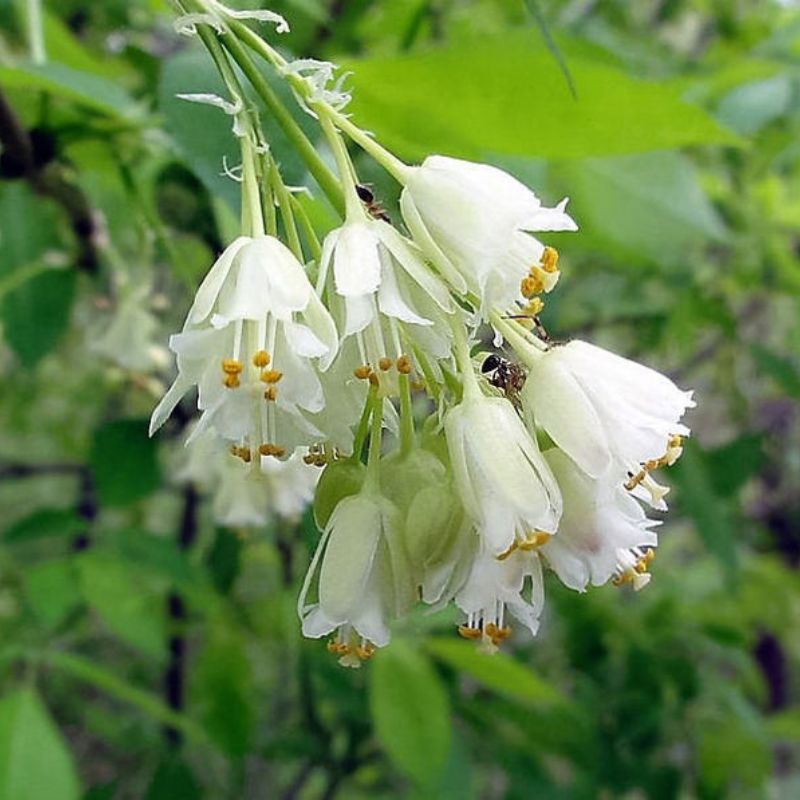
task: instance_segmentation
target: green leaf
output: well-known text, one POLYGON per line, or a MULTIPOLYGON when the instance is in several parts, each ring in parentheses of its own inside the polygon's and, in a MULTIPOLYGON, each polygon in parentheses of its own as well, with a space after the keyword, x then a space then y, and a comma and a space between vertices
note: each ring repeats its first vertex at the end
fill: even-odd
POLYGON ((250 748, 256 720, 256 704, 254 692, 252 671, 246 654, 245 641, 223 625, 215 625, 210 634, 210 640, 195 664, 192 682, 194 704, 210 737, 227 754, 234 757, 243 757, 250 748))
POLYGON ((581 226, 581 236, 592 235, 625 255, 642 257, 670 266, 685 266, 687 248, 709 241, 724 241, 727 233, 720 219, 701 189, 695 169, 689 160, 677 153, 663 152, 599 159, 591 159, 562 166, 564 183, 569 186, 571 200, 570 211, 581 226))
POLYGON ((796 709, 788 709, 779 712, 767 717, 766 722, 767 731, 774 739, 795 742, 800 742, 800 710, 796 709))
POLYGON ((669 479, 677 486, 676 497, 681 510, 692 518, 698 534, 710 552, 715 556, 730 575, 736 570, 738 563, 735 541, 736 528, 734 524, 730 505, 716 493, 710 473, 710 464, 706 455, 693 440, 685 442, 683 454, 675 466, 670 470, 669 479))
POLYGON ((13 692, 0 701, 0 796, 5 800, 75 800, 80 797, 80 788, 76 771, 71 755, 59 731, 37 694, 28 688, 13 692))
POLYGON ((218 529, 211 549, 207 555, 207 565, 210 571, 212 580, 215 587, 221 594, 229 593, 240 571, 242 556, 242 542, 240 538, 230 531, 225 529, 218 529))
POLYGON ((73 510, 42 509, 31 514, 16 522, 2 533, 2 540, 8 543, 28 542, 51 537, 69 537, 80 532, 85 529, 86 523, 78 517, 73 510))
POLYGON ((160 486, 160 472, 157 460, 157 443, 148 436, 148 424, 146 420, 126 419, 108 423, 96 431, 89 458, 89 465, 92 472, 94 484, 100 502, 105 505, 126 505, 147 496, 160 486))
POLYGON ((110 631, 123 641, 149 655, 157 657, 163 656, 165 642, 163 593, 144 583, 138 571, 111 554, 96 551, 83 554, 78 562, 82 590, 87 602, 110 631))
POLYGON ((375 132, 377 138, 408 159, 420 159, 434 151, 474 159, 487 152, 555 158, 567 158, 632 153, 702 143, 730 143, 738 141, 701 109, 681 101, 679 85, 633 79, 618 68, 579 52, 573 55, 565 48, 579 98, 574 100, 547 49, 533 47, 529 28, 515 32, 406 55, 347 61, 343 67, 353 71, 354 98, 349 110, 360 125, 375 132))
POLYGON ((51 269, 37 274, 3 296, 0 314, 5 340, 24 365, 33 366, 45 355, 57 345, 67 328, 69 322, 75 290, 75 273, 71 270, 55 270, 51 269))
POLYGON ((759 369, 773 380, 782 390, 795 397, 800 397, 800 371, 791 360, 783 356, 779 355, 760 345, 751 345, 751 352, 759 369))
POLYGON ((445 766, 451 742, 450 710, 448 697, 436 672, 425 655, 406 642, 397 640, 378 654, 370 668, 369 692, 370 708, 377 736, 397 767, 420 784, 427 785, 437 780, 445 766))
POLYGON ((746 483, 749 478, 758 473, 765 461, 766 457, 763 448, 763 437, 757 434, 741 436, 722 446, 713 450, 709 451, 707 455, 710 475, 714 489, 718 494, 724 497, 731 497, 746 483))
POLYGON ((98 112, 115 117, 133 117, 137 112, 137 107, 133 99, 117 82, 54 62, 41 65, 30 64, 14 67, 0 67, 0 84, 7 88, 29 91, 43 91, 77 103, 98 112))
POLYGON ((764 80, 755 81, 736 88, 724 97, 717 108, 717 117, 730 128, 743 135, 752 135, 769 123, 786 113, 792 100, 793 90, 793 82, 787 74, 780 74, 764 80))
POLYGON ((486 688, 516 700, 537 705, 550 704, 564 700, 558 690, 538 677, 531 668, 520 663, 504 653, 486 654, 481 652, 471 643, 451 638, 430 638, 425 643, 426 649, 436 658, 459 672, 470 676, 486 688))
POLYGON ((145 800, 199 800, 203 795, 191 771, 183 761, 172 758, 168 758, 159 764, 145 796, 145 800))
POLYGON ((68 558, 49 561, 27 568, 24 574, 24 583, 27 600, 34 612, 48 628, 56 628, 76 609, 81 605, 83 599, 73 560, 68 558))

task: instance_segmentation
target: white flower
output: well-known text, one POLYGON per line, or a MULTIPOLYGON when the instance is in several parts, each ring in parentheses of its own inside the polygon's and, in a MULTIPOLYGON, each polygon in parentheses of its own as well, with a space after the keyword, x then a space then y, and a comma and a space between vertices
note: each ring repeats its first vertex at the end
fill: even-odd
POLYGON ((185 392, 195 383, 199 388, 198 407, 203 412, 196 435, 211 425, 222 437, 252 452, 280 456, 299 445, 318 440, 322 436, 312 417, 324 407, 324 396, 313 360, 319 359, 319 369, 326 369, 337 352, 337 333, 332 319, 313 290, 300 263, 276 237, 264 236, 255 238, 240 237, 229 246, 213 266, 199 288, 182 333, 170 337, 170 348, 177 354, 178 376, 151 416, 151 434, 161 426, 185 392))
POLYGON ((315 488, 321 473, 319 469, 304 462, 302 449, 297 449, 288 460, 282 461, 262 456, 260 465, 265 484, 270 511, 284 518, 298 518, 313 501, 315 488))
MULTIPOLYGON (((365 215, 354 215, 326 237, 320 262, 319 292, 327 285, 329 302, 332 308, 341 307, 343 339, 355 334, 363 364, 370 364, 375 369, 382 358, 388 357, 395 361, 403 352, 397 325, 404 324, 417 328, 433 326, 436 319, 453 310, 452 301, 445 286, 426 264, 418 248, 383 220, 369 218, 365 215)), ((446 324, 437 326, 446 329, 446 324)))
MULTIPOLYGON (((554 447, 543 454, 558 481, 564 500, 564 509, 556 536, 549 538, 541 547, 541 553, 564 584, 573 589, 583 592, 588 584, 601 585, 613 577, 621 575, 629 566, 630 553, 635 551, 637 558, 657 543, 657 535, 650 529, 661 523, 647 518, 640 504, 616 481, 605 478, 593 479, 575 465, 567 455, 554 447)), ((644 578, 644 570, 639 580, 644 578)))
POLYGON ((266 482, 261 473, 230 453, 219 453, 217 457, 217 480, 214 486, 212 509, 215 522, 220 525, 235 528, 253 528, 265 526, 269 519, 269 498, 266 482))
MULTIPOLYGON (((410 168, 401 198, 401 208, 405 222, 414 239, 448 282, 460 293, 468 291, 480 296, 484 310, 495 304, 506 310, 519 298, 521 282, 532 268, 539 271, 545 251, 544 245, 526 232, 545 231, 573 231, 578 228, 565 210, 566 198, 555 208, 544 208, 534 193, 506 172, 491 166, 440 156, 429 156, 420 167, 410 168)), ((542 278, 541 292, 551 288, 546 279, 542 278)), ((546 257, 543 266, 555 268, 552 260, 546 257)), ((549 271, 541 268, 542 276, 549 271)))
POLYGON ((164 366, 169 354, 166 349, 156 344, 153 338, 159 324, 147 307, 148 295, 148 287, 144 286, 124 294, 111 320, 103 330, 90 332, 90 349, 102 355, 122 368, 134 371, 149 371, 158 366, 164 366))
POLYGON ((561 513, 561 495, 550 469, 509 401, 503 398, 488 398, 477 392, 467 391, 462 402, 447 413, 444 425, 456 486, 463 505, 478 526, 484 549, 493 556, 508 550, 517 539, 525 540, 532 531, 555 532, 561 513))
POLYGON ((342 664, 356 666, 371 655, 374 648, 386 645, 390 638, 388 623, 408 608, 413 600, 413 587, 410 581, 406 556, 402 546, 401 519, 398 511, 388 500, 365 490, 338 503, 329 520, 308 571, 298 602, 304 636, 318 638, 338 629, 337 639, 329 644, 331 651, 342 656, 342 664), (316 577, 318 601, 307 605, 306 599, 316 577))
POLYGON ((466 623, 459 627, 459 633, 465 638, 482 641, 483 649, 493 653, 499 644, 511 634, 511 628, 507 625, 506 610, 535 636, 538 629, 539 619, 544 606, 544 594, 542 568, 539 556, 535 548, 517 548, 505 558, 499 559, 487 553, 479 554, 472 563, 472 569, 464 585, 455 597, 456 604, 467 616, 466 623), (530 578, 530 590, 525 592, 526 580, 530 578))
MULTIPOLYGON (((544 429, 559 448, 569 455, 584 472, 596 479, 609 473, 622 481, 626 475, 635 476, 649 461, 671 464, 680 453, 677 437, 689 434, 689 429, 679 421, 687 408, 693 407, 692 392, 681 391, 670 379, 654 370, 582 341, 577 340, 555 347, 529 361, 530 371, 521 396, 526 413, 537 427, 544 429)), ((662 494, 656 490, 653 499, 656 505, 662 494)))

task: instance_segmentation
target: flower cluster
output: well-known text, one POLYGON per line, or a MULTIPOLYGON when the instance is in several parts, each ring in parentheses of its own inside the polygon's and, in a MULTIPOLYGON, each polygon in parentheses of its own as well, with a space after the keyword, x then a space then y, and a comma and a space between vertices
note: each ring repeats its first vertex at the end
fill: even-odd
MULTIPOLYGON (((543 572, 548 570, 577 592, 608 582, 645 586, 657 539, 647 508, 664 511, 666 491, 651 474, 675 462, 688 429, 680 421, 693 398, 662 374, 581 340, 552 344, 537 317, 559 278, 558 253, 533 234, 578 229, 563 201, 549 208, 528 188, 500 168, 437 155, 409 167, 349 120, 323 86, 333 75, 321 62, 304 62, 320 80, 313 81, 260 38, 258 50, 290 84, 303 107, 311 111, 336 162, 334 205, 342 210, 338 226, 317 232, 283 182, 251 108, 232 107, 242 148, 243 232, 222 253, 200 286, 182 331, 169 340, 177 361, 178 375, 152 415, 151 433, 159 428, 192 386, 201 415, 189 443, 228 450, 229 464, 215 479, 225 486, 220 517, 249 524, 262 518, 270 497, 262 477, 286 460, 319 473, 313 512, 322 535, 299 596, 298 610, 306 636, 328 638, 328 649, 354 667, 390 641, 391 624, 420 602, 436 609, 453 602, 465 615, 458 633, 491 651, 511 634, 510 617, 535 634, 544 604, 543 572), (400 218, 392 220, 360 181, 347 141, 354 142, 400 183, 400 218), (492 333, 506 354, 479 350, 492 333)), ((201 14, 214 14, 211 30, 236 34, 236 16, 222 14, 219 2, 197 2, 193 26, 207 24, 201 14)), ((278 504, 298 481, 297 499, 310 496, 314 483, 292 468, 273 502, 278 504)), ((222 71, 232 99, 245 96, 232 71, 222 71)))

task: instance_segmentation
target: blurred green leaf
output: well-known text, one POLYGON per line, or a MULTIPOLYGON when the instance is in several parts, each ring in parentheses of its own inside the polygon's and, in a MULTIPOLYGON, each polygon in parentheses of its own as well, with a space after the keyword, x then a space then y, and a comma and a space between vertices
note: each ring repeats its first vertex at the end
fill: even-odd
POLYGON ((550 704, 564 699, 557 689, 539 678, 531 668, 520 663, 502 652, 491 654, 481 653, 472 643, 450 638, 432 638, 425 641, 425 648, 435 657, 461 673, 468 675, 480 683, 484 687, 517 700, 538 705, 550 704))
POLYGON ((532 44, 530 30, 524 30, 407 55, 345 61, 343 66, 354 73, 350 80, 355 90, 351 109, 357 122, 408 159, 422 159, 431 151, 475 159, 487 152, 555 158, 565 158, 632 153, 702 143, 735 143, 735 136, 725 132, 702 110, 681 101, 679 88, 668 83, 632 79, 615 66, 566 51, 579 97, 574 100, 549 52, 532 44))
MULTIPOLYGON (((0 279, 5 278, 18 269, 38 264, 47 250, 58 246, 59 242, 58 232, 59 210, 52 200, 38 196, 25 182, 1 182, 0 187, 0 279)), ((0 280, 0 296, 4 293, 5 280, 0 280)))
POLYGON ((25 591, 28 602, 35 613, 48 628, 56 628, 76 609, 81 605, 83 599, 74 563, 71 558, 50 560, 27 568, 24 575, 25 591))
POLYGON ((59 63, 52 62, 42 65, 29 64, 15 67, 0 67, 0 81, 5 87, 20 89, 27 91, 43 91, 64 99, 76 102, 95 111, 116 117, 133 117, 137 112, 137 106, 132 98, 119 83, 94 74, 75 69, 59 63))
POLYGON ((726 239, 726 231, 720 219, 701 189, 695 169, 689 160, 677 153, 663 152, 601 159, 592 159, 561 166, 569 186, 572 212, 580 224, 582 237, 593 235, 610 244, 624 255, 643 256, 653 261, 671 266, 686 266, 687 248, 703 242, 718 242, 726 239))
POLYGON ((767 730, 772 737, 778 740, 796 742, 800 741, 800 709, 794 708, 780 711, 767 717, 766 722, 766 726, 767 730))
POLYGON ((682 511, 692 518, 698 534, 710 552, 717 558, 730 575, 737 567, 738 563, 735 538, 737 529, 733 522, 730 505, 716 492, 710 473, 711 466, 707 454, 692 440, 685 441, 683 455, 669 473, 670 481, 676 485, 678 502, 682 511))
POLYGON ((219 528, 216 532, 213 545, 207 555, 207 563, 215 587, 222 594, 227 594, 231 589, 241 568, 242 542, 232 531, 219 528))
POLYGON ((35 366, 37 362, 58 344, 67 328, 70 318, 75 291, 75 273, 71 270, 55 270, 51 269, 37 274, 3 296, 0 311, 4 338, 23 364, 30 367, 35 366))
POLYGON ((145 800, 200 800, 204 795, 200 788, 191 771, 184 762, 173 757, 168 757, 158 766, 145 796, 145 800))
POLYGON ((765 461, 765 454, 763 448, 763 436, 756 434, 741 436, 722 446, 708 452, 709 473, 715 492, 724 497, 731 497, 746 483, 749 478, 757 474, 765 461))
POLYGON ((83 593, 86 600, 102 621, 119 639, 148 654, 159 658, 163 656, 165 647, 164 604, 163 596, 144 583, 137 570, 114 557, 113 554, 95 551, 83 554, 78 561, 78 565, 83 593))
POLYGON ((30 689, 20 689, 6 696, 0 702, 0 796, 5 800, 77 800, 80 796, 80 786, 72 757, 60 733, 38 695, 30 689))
POLYGON ((234 757, 243 757, 250 748, 255 724, 256 712, 252 671, 246 654, 244 641, 225 625, 216 624, 209 633, 209 641, 195 663, 192 680, 196 706, 203 724, 211 739, 216 742, 225 753, 234 757))
POLYGON ((126 505, 147 496, 160 486, 160 472, 157 460, 157 443, 147 435, 148 424, 146 420, 126 419, 109 422, 96 431, 89 458, 95 489, 101 503, 105 505, 126 505))
POLYGON ((85 529, 86 523, 78 517, 73 510, 41 509, 17 521, 3 532, 2 539, 8 543, 28 542, 51 537, 68 537, 80 532, 85 529))
POLYGON ((800 371, 789 358, 777 354, 762 345, 751 345, 751 352, 756 363, 760 370, 775 381, 782 390, 795 397, 800 397, 800 371))
POLYGON ((449 701, 440 679, 426 656, 411 645, 401 640, 395 640, 390 647, 380 652, 370 666, 369 681, 370 708, 377 736, 396 766, 424 787, 438 779, 445 766, 451 742, 451 730, 449 701))
POLYGON ((784 73, 766 79, 745 84, 734 89, 723 98, 717 108, 717 117, 726 125, 740 134, 750 135, 784 114, 792 100, 793 86, 790 77, 784 73))

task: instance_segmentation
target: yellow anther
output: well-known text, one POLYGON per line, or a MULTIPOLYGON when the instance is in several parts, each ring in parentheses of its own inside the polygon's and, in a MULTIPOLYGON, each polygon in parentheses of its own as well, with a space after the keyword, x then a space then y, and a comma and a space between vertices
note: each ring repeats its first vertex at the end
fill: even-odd
POLYGON ((273 446, 273 455, 278 458, 280 458, 284 456, 286 452, 286 448, 281 446, 273 446))
POLYGON ((260 380, 265 383, 269 384, 273 384, 277 383, 281 380, 283 373, 277 370, 273 369, 261 371, 260 380))
POLYGON ((246 463, 250 463, 252 456, 251 451, 248 447, 233 445, 230 450, 233 455, 241 459, 246 463))
POLYGON ((647 478, 648 473, 647 469, 642 469, 639 473, 630 476, 628 480, 623 485, 626 490, 631 491, 635 489, 639 485, 647 478))
POLYGON ((496 560, 503 561, 505 560, 516 551, 519 545, 516 540, 508 547, 509 548, 500 554, 496 556, 496 560))
POLYGON ((269 443, 265 443, 259 446, 259 453, 263 456, 271 456, 280 457, 285 454, 285 448, 280 446, 269 443))
POLYGON ((494 645, 497 646, 505 640, 511 635, 512 631, 511 626, 499 627, 493 623, 488 623, 485 627, 484 632, 491 640, 494 645))
POLYGON ((522 279, 520 283, 520 294, 527 299, 529 299, 544 290, 544 284, 537 276, 529 275, 522 279))
POLYGON ((396 360, 396 365, 399 372, 406 375, 410 374, 412 370, 412 365, 410 360, 407 355, 402 355, 396 360))
POLYGON ((477 640, 481 638, 482 634, 480 629, 471 627, 466 625, 459 625, 458 628, 458 634, 464 638, 472 640, 477 640))
POLYGON ((320 453, 315 455, 312 463, 317 467, 324 467, 327 465, 328 461, 327 457, 323 454, 320 453))
POLYGON ((270 386, 264 391, 264 396, 265 400, 270 401, 275 401, 277 397, 277 390, 274 386, 270 386))
POLYGON ((683 443, 683 437, 680 435, 672 435, 668 441, 668 448, 675 448, 682 447, 683 443))
POLYGON ((524 542, 521 542, 517 545, 519 549, 529 551, 537 549, 546 543, 551 538, 551 534, 541 531, 534 531, 528 536, 524 542))
POLYGON ((360 660, 365 661, 369 659, 374 655, 375 651, 374 646, 369 643, 364 644, 355 648, 355 653, 360 660))
POLYGON ((271 360, 270 355, 264 350, 259 350, 253 355, 252 360, 253 365, 258 368, 262 369, 268 366, 271 360))
POLYGON ((391 358, 384 357, 379 360, 378 365, 381 371, 385 372, 389 370, 393 363, 391 358))
POLYGON ((341 656, 348 654, 350 652, 350 648, 348 644, 342 642, 334 641, 329 641, 327 644, 327 648, 330 653, 341 656))
POLYGON ((229 389, 234 389, 240 387, 240 380, 237 374, 228 373, 223 380, 224 386, 229 389))
POLYGON ((364 380, 369 378, 372 373, 372 368, 367 364, 358 367, 353 371, 353 375, 360 380, 364 380))
POLYGON ((368 376, 368 380, 371 386, 378 387, 380 382, 378 376, 373 372, 368 376))
POLYGON ((632 573, 629 571, 625 571, 625 572, 613 578, 611 582, 616 587, 620 587, 632 581, 632 573))
POLYGON ((415 391, 423 391, 427 388, 424 382, 419 380, 414 380, 410 382, 410 388, 415 391))
POLYGON ((314 464, 317 458, 318 457, 314 454, 309 453, 303 457, 304 464, 310 465, 314 464))
POLYGON ((656 551, 652 548, 649 548, 643 556, 643 560, 644 560, 646 564, 650 564, 654 559, 656 555, 656 551))
POLYGON ((544 302, 538 297, 532 297, 521 313, 530 316, 537 316, 544 309, 544 302))
POLYGON ((243 371, 243 364, 239 360, 233 359, 224 359, 222 362, 222 370, 227 375, 237 375, 243 371))
POLYGON ((544 270, 549 273, 552 273, 556 271, 559 258, 557 250, 549 246, 545 246, 544 250, 541 257, 541 265, 544 270))

